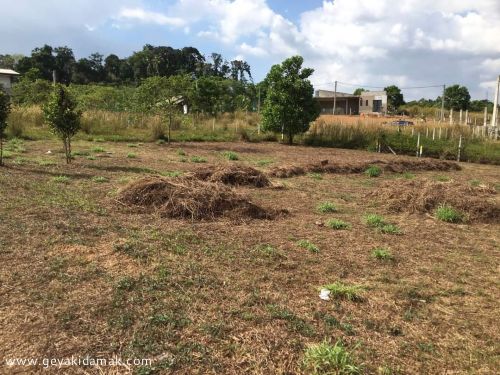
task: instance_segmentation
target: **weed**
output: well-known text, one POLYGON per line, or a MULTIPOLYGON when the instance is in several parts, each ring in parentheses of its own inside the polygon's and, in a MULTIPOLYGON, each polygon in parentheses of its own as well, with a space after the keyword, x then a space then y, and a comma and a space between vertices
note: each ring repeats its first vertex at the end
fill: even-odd
POLYGON ((333 345, 328 341, 324 340, 322 343, 309 346, 305 351, 303 361, 303 365, 307 372, 314 375, 327 374, 346 375, 359 374, 361 371, 359 367, 355 362, 352 355, 347 351, 341 342, 338 342, 333 345))
POLYGON ((196 163, 205 163, 208 161, 205 158, 197 156, 192 156, 190 160, 191 162, 196 163))
POLYGON ((223 151, 223 156, 227 159, 232 161, 236 161, 239 160, 239 157, 237 153, 230 151, 225 151, 224 153, 223 151))
POLYGON ((335 283, 323 286, 322 289, 328 290, 333 298, 349 300, 350 301, 358 301, 362 300, 362 293, 364 289, 363 287, 356 285, 348 285, 341 282, 335 282, 335 283))
POLYGON ((402 232, 401 229, 397 226, 393 224, 388 224, 381 226, 379 229, 381 233, 388 234, 398 235, 403 233, 402 232))
POLYGON ((90 152, 86 151, 74 151, 73 153, 72 151, 72 156, 89 156, 90 154, 90 152))
POLYGON ((334 204, 330 202, 322 202, 324 203, 320 203, 317 207, 317 211, 321 213, 333 213, 338 211, 337 206, 334 204))
POLYGON ((313 179, 318 181, 323 179, 323 178, 322 174, 318 173, 309 173, 308 176, 313 179))
POLYGON ((108 178, 101 176, 94 176, 92 179, 93 182, 98 183, 104 183, 109 181, 108 178))
POLYGON ((441 176, 436 176, 435 179, 440 182, 449 182, 450 180, 450 178, 446 176, 443 176, 439 175, 441 176))
POLYGON ((89 156, 85 158, 88 160, 95 160, 97 159, 93 156, 89 156))
POLYGON ((127 155, 127 159, 128 158, 134 159, 132 158, 137 158, 137 155, 134 153, 128 153, 127 155))
POLYGON ((347 230, 351 228, 351 224, 350 224, 339 219, 331 219, 326 222, 326 226, 332 229, 337 230, 347 230))
POLYGON ((437 219, 448 223, 459 223, 464 221, 464 214, 459 211, 448 205, 440 205, 435 211, 435 215, 437 219))
POLYGON ((365 174, 370 177, 379 177, 382 173, 382 171, 380 167, 376 166, 370 166, 365 170, 365 174))
POLYGON ((273 319, 286 320, 289 328, 293 331, 301 334, 305 336, 314 336, 314 328, 308 324, 305 320, 301 318, 296 315, 291 311, 278 305, 273 304, 269 304, 265 306, 273 319))
POLYGON ((318 253, 319 251, 319 250, 318 246, 317 246, 308 240, 301 240, 297 242, 297 244, 298 246, 311 252, 312 253, 318 253))
POLYGON ((375 248, 372 252, 372 256, 376 259, 380 260, 389 261, 394 259, 393 256, 390 251, 384 248, 375 248))
POLYGON ((273 161, 268 159, 264 159, 260 160, 256 162, 257 166, 259 166, 263 167, 269 165, 273 163, 273 161))
POLYGON ((58 183, 64 184, 68 184, 70 181, 70 177, 60 175, 62 176, 57 176, 52 178, 52 181, 58 183))
POLYGON ((51 166, 56 165, 56 162, 52 161, 54 160, 49 160, 41 159, 43 160, 39 160, 38 163, 41 166, 51 166))
POLYGON ((97 153, 104 153, 106 152, 104 148, 100 147, 94 147, 93 149, 92 147, 92 152, 97 153))
POLYGON ((268 257, 272 258, 281 256, 281 254, 278 249, 277 249, 273 246, 269 244, 263 244, 258 246, 257 245, 256 250, 267 257, 268 257))
POLYGON ((184 173, 180 171, 168 171, 166 172, 161 172, 160 174, 161 176, 172 177, 178 177, 182 175, 184 173))
POLYGON ((381 227, 387 224, 383 216, 375 214, 367 214, 369 215, 365 215, 364 220, 367 225, 371 227, 381 227))
POLYGON ((409 179, 410 180, 415 178, 416 176, 413 174, 409 172, 405 172, 404 171, 403 176, 405 179, 409 179))
POLYGON ((132 148, 137 148, 138 146, 138 144, 127 144, 127 147, 132 148))
POLYGON ((186 154, 184 150, 180 148, 178 148, 176 154, 179 156, 185 156, 186 154))
POLYGON ((182 157, 178 160, 183 163, 184 163, 188 161, 187 158, 183 157, 182 157))
POLYGON ((471 186, 473 187, 477 187, 481 185, 481 181, 477 180, 478 179, 474 179, 470 181, 471 186))

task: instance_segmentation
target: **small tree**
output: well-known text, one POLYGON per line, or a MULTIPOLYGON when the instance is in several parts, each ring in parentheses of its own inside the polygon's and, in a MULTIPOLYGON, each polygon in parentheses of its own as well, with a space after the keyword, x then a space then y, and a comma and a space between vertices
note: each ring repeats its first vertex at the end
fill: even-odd
POLYGON ((72 158, 71 153, 71 138, 80 130, 80 125, 81 111, 77 109, 77 103, 69 94, 63 85, 57 84, 46 105, 43 106, 44 117, 52 132, 58 136, 63 140, 65 154, 67 163, 70 163, 72 158))
POLYGON ((448 109, 461 110, 465 110, 469 108, 470 102, 471 97, 469 91, 465 86, 461 86, 457 84, 447 87, 445 91, 445 107, 448 109))
POLYGON ((394 85, 384 88, 384 90, 387 94, 388 100, 388 111, 392 113, 397 112, 401 106, 405 104, 404 98, 400 88, 394 85))
POLYGON ((310 128, 310 123, 316 119, 320 113, 319 105, 313 98, 314 89, 308 78, 313 74, 314 70, 309 68, 302 68, 303 60, 302 56, 294 56, 284 61, 282 64, 274 65, 266 78, 269 87, 263 109, 263 129, 281 133, 287 135, 289 144, 293 144, 293 139, 296 134, 305 132, 310 128))
POLYGON ((0 84, 0 166, 4 165, 3 164, 3 141, 5 137, 5 130, 7 126, 7 118, 10 112, 10 99, 8 95, 4 92, 0 84))

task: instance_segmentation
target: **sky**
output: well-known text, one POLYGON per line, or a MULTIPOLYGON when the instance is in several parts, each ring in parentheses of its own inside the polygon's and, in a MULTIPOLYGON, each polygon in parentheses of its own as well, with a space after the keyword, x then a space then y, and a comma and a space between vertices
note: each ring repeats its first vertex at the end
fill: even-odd
POLYGON ((317 89, 333 89, 333 81, 339 81, 338 91, 351 92, 357 87, 373 86, 372 90, 392 84, 404 87, 405 99, 434 98, 440 95, 441 88, 414 88, 428 86, 460 84, 468 87, 474 99, 482 99, 493 96, 496 78, 500 73, 500 0, 339 0, 329 1, 307 0, 45 0, 0 0, 2 15, 0 25, 0 54, 13 53, 29 54, 32 49, 44 44, 72 47, 78 59, 94 52, 105 54, 115 53, 124 58, 141 49, 144 44, 167 45, 177 48, 191 45, 207 55, 217 51, 228 59, 244 59, 250 63, 255 81, 263 79, 272 65, 298 53, 305 58, 305 65, 315 69, 312 81, 317 89))

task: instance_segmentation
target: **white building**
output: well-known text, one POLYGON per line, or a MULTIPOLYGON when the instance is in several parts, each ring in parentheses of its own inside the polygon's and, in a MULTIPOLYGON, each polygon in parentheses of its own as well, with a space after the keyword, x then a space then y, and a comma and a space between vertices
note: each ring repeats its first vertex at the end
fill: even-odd
POLYGON ((0 84, 6 92, 10 94, 14 78, 15 77, 19 76, 19 73, 15 72, 14 70, 8 69, 0 69, 0 84))

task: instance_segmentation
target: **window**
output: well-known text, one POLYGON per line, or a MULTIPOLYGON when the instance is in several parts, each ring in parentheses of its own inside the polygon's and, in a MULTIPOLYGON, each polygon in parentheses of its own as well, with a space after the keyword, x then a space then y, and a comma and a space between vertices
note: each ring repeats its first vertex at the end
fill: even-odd
POLYGON ((369 106, 369 102, 370 101, 366 100, 366 106, 369 106))

